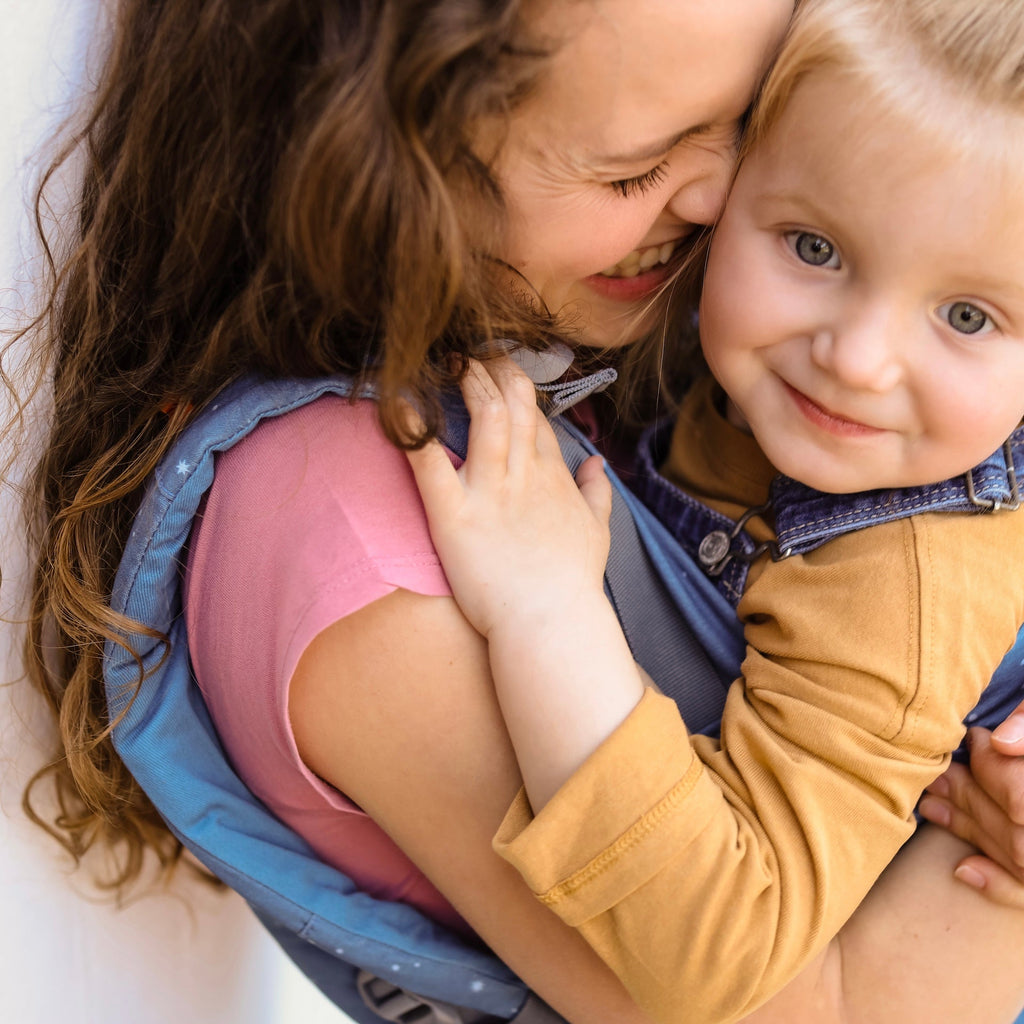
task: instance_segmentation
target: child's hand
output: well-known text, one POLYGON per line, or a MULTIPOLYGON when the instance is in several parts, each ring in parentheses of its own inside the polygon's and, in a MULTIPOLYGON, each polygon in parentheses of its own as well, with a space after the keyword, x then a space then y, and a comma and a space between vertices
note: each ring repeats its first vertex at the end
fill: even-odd
POLYGON ((537 406, 533 384, 509 359, 483 364, 472 362, 461 387, 471 419, 466 463, 456 471, 438 442, 407 454, 425 505, 433 540, 458 603, 466 617, 481 634, 489 637, 496 626, 527 627, 550 611, 576 604, 584 595, 600 593, 609 543, 608 523, 612 493, 599 456, 582 463, 575 481, 563 462, 555 435, 537 406))

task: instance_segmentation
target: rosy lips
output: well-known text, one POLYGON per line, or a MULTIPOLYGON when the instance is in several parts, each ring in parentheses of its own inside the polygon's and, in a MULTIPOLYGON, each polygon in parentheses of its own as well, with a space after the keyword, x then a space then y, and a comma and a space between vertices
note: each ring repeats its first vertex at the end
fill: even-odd
POLYGON ((649 270, 632 277, 610 277, 600 274, 595 274, 583 279, 591 289, 604 297, 624 302, 636 301, 650 296, 665 282, 674 270, 672 263, 665 265, 658 265, 649 270))
POLYGON ((628 254, 613 266, 583 279, 584 283, 592 290, 603 297, 623 303, 634 303, 651 297, 672 275, 685 257, 688 248, 685 244, 689 237, 689 233, 661 243, 642 247, 628 254))
POLYGON ((783 386, 803 416, 815 426, 831 434, 842 437, 851 437, 876 435, 885 431, 844 417, 820 405, 784 381, 782 381, 783 386))

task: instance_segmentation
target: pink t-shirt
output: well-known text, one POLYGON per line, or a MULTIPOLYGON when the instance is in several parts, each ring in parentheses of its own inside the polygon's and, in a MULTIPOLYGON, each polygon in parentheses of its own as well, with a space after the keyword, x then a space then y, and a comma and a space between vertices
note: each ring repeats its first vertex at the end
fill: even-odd
POLYGON ((388 837, 361 809, 306 768, 299 755, 288 717, 288 684, 303 652, 317 634, 336 621, 400 587, 424 595, 450 595, 450 590, 431 542, 420 498, 404 455, 387 441, 379 428, 373 403, 328 396, 278 418, 264 421, 249 436, 218 457, 214 482, 191 540, 185 586, 186 616, 193 665, 213 721, 238 774, 272 811, 306 839, 324 860, 338 867, 374 896, 410 903, 438 921, 468 930, 450 905, 388 837))

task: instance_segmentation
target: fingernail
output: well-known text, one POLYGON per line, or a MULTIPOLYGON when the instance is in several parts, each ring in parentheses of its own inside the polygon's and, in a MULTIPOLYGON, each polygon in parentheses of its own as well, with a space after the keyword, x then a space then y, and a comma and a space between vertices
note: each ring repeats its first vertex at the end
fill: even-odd
POLYGON ((1024 718, 1018 715, 1013 715, 1005 721, 995 728, 993 734, 1000 742, 1009 743, 1015 743, 1024 739, 1024 718))
POLYGON ((950 796, 951 788, 948 780, 944 774, 938 777, 926 788, 928 792, 941 797, 947 798, 950 796))
POLYGON ((959 865, 954 872, 954 876, 960 881, 967 885, 976 889, 983 889, 986 884, 985 876, 972 867, 965 865, 959 865))
POLYGON ((929 821, 944 828, 948 828, 951 822, 951 814, 946 804, 937 798, 926 795, 921 798, 918 807, 919 813, 929 821))

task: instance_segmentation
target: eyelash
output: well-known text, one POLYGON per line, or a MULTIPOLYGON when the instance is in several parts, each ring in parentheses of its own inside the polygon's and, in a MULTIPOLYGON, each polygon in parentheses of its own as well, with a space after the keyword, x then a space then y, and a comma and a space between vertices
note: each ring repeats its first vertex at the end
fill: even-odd
POLYGON ((666 174, 667 163, 664 162, 641 175, 611 182, 612 187, 626 199, 637 195, 642 195, 663 182, 666 174))

